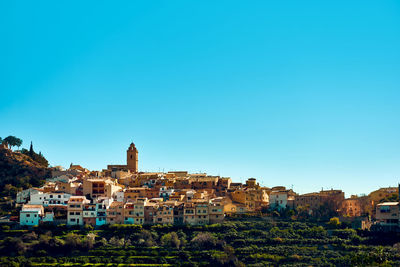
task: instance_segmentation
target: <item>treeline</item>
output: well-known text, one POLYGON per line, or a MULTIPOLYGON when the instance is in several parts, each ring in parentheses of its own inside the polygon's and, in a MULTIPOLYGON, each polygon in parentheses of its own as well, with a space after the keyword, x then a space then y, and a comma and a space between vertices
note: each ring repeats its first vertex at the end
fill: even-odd
POLYGON ((165 264, 175 266, 262 266, 269 265, 280 266, 284 265, 303 266, 400 266, 398 237, 394 236, 391 241, 380 244, 378 239, 367 232, 350 229, 333 229, 325 224, 308 223, 291 221, 277 221, 267 222, 260 219, 252 221, 229 221, 219 224, 200 226, 155 225, 151 226, 129 225, 107 225, 96 230, 89 226, 82 228, 69 228, 64 225, 57 226, 45 225, 31 229, 11 230, 5 225, 0 234, 0 265, 5 266, 53 265, 74 264, 78 265, 89 264, 135 264, 156 265, 165 264))

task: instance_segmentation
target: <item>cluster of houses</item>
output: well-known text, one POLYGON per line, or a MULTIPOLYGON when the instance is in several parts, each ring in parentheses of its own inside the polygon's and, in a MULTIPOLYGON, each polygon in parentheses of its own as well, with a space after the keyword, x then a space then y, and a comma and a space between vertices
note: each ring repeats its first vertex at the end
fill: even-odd
POLYGON ((133 142, 127 150, 127 165, 109 165, 103 171, 90 171, 78 165, 72 165, 66 170, 60 167, 52 167, 52 178, 47 180, 46 184, 40 188, 31 188, 18 193, 16 201, 21 208, 19 221, 21 225, 27 225, 32 226, 47 222, 58 224, 100 226, 106 224, 184 224, 199 225, 222 222, 227 215, 257 213, 267 210, 276 210, 280 211, 292 209, 301 210, 311 216, 320 210, 330 208, 344 217, 351 218, 359 217, 367 214, 376 216, 377 221, 384 220, 381 214, 389 217, 387 223, 399 223, 399 204, 388 203, 378 204, 382 200, 398 193, 398 188, 394 187, 380 189, 366 196, 359 197, 353 196, 345 200, 344 193, 340 190, 323 190, 319 192, 300 195, 296 194, 293 190, 280 186, 270 188, 260 186, 254 178, 250 178, 244 183, 233 183, 230 177, 211 176, 204 173, 191 174, 185 171, 161 172, 138 172, 138 152, 133 142), (392 214, 395 206, 398 214, 392 214))

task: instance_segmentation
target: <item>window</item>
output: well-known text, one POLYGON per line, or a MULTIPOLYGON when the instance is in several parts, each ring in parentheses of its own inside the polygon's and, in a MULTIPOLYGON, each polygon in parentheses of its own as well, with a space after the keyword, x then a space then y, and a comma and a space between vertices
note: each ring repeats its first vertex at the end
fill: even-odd
POLYGON ((388 206, 381 206, 380 211, 382 213, 389 213, 390 211, 390 207, 388 206))
POLYGON ((30 217, 30 214, 26 214, 26 217, 30 217))

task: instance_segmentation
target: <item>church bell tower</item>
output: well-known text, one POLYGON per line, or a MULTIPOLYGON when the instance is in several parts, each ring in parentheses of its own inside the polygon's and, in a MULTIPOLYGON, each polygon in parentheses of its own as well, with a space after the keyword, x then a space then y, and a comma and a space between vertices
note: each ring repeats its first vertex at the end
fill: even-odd
POLYGON ((132 142, 129 147, 127 151, 127 167, 131 172, 136 173, 138 172, 138 151, 133 142, 132 142))

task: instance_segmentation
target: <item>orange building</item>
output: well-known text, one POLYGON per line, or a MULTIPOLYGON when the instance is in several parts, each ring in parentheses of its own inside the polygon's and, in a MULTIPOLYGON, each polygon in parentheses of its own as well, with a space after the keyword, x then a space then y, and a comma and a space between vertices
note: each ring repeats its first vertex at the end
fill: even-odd
POLYGON ((174 201, 165 201, 167 202, 160 203, 159 207, 156 209, 153 218, 153 223, 158 224, 173 224, 174 222, 174 209, 176 202, 174 201))
POLYGON ((206 177, 199 176, 189 177, 189 183, 191 184, 191 188, 196 190, 201 189, 210 189, 217 188, 219 177, 217 176, 204 176, 206 177))
POLYGON ((145 204, 144 209, 144 224, 153 224, 154 222, 154 215, 156 212, 158 208, 159 204, 154 202, 149 201, 145 204))
POLYGON ((257 188, 247 187, 249 188, 244 188, 238 189, 231 193, 231 197, 233 201, 238 203, 243 204, 246 206, 247 210, 252 211, 259 210, 263 207, 267 207, 269 203, 269 197, 265 189, 260 188, 256 189, 257 188))
POLYGON ((107 216, 107 223, 110 224, 123 224, 124 222, 124 203, 122 202, 121 202, 116 201, 112 202, 106 212, 107 216))
POLYGON ((361 216, 363 212, 362 207, 362 206, 359 199, 357 198, 348 198, 350 199, 346 199, 341 202, 340 213, 342 216, 355 217, 361 216))

